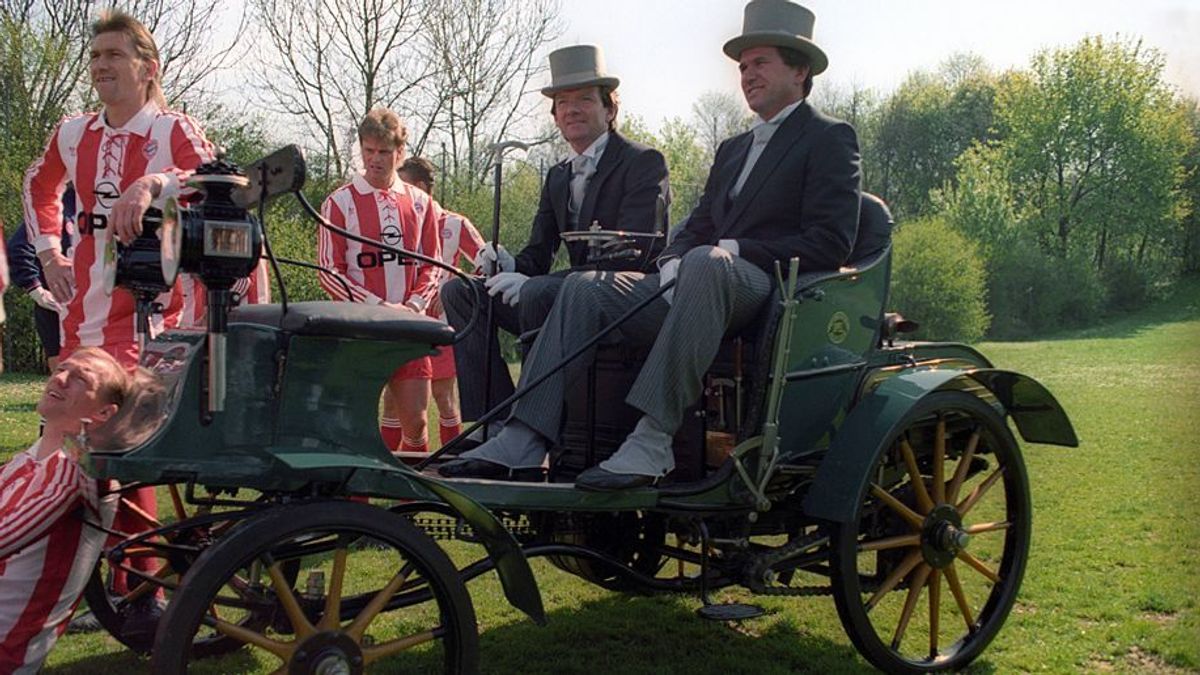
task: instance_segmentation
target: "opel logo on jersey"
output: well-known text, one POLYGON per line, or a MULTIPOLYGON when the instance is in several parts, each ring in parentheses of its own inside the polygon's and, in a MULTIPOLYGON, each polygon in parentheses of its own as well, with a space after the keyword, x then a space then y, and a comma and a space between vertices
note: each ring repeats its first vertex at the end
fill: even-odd
POLYGON ((383 228, 381 233, 382 241, 387 244, 393 246, 399 245, 402 241, 402 235, 399 229, 394 225, 383 228))
POLYGON ((376 250, 374 251, 364 251, 356 255, 355 262, 362 269, 381 267, 389 263, 405 266, 406 265, 415 265, 419 263, 409 258, 403 257, 394 252, 383 250, 376 250))
POLYGON ((95 185, 93 193, 99 206, 107 210, 111 209, 121 194, 117 186, 111 181, 105 180, 95 185))

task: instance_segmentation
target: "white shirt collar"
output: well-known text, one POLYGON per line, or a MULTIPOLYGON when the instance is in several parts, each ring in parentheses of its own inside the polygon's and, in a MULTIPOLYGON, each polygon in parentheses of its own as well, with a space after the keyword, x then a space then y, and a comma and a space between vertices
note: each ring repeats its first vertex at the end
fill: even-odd
POLYGON ((581 153, 577 153, 572 149, 568 159, 573 160, 580 155, 587 156, 595 164, 597 164, 605 149, 610 135, 608 131, 605 131, 587 148, 581 153))
POLYGON ((761 118, 756 122, 755 127, 765 124, 772 125, 777 127, 797 108, 805 101, 801 99, 787 106, 781 110, 769 120, 764 120, 761 118))
POLYGON ((142 136, 148 135, 155 119, 162 110, 156 101, 150 100, 122 126, 118 128, 110 127, 107 122, 105 111, 101 111, 90 125, 90 129, 97 130, 106 128, 116 132, 127 132, 142 136))
MULTIPOLYGON (((364 195, 372 193, 380 189, 371 185, 362 174, 356 174, 352 179, 351 184, 355 190, 364 195)), ((391 182, 386 191, 399 191, 401 182, 398 176, 393 175, 391 182)))

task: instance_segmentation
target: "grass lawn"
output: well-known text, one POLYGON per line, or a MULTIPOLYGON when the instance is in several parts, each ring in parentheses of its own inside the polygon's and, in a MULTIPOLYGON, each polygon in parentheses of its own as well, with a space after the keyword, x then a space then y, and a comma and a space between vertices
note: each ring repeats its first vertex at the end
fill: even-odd
MULTIPOLYGON (((1200 672, 1200 414, 1200 282, 1192 281, 1170 301, 1099 328, 1067 333, 1036 342, 982 344, 981 349, 999 366, 1030 374, 1048 386, 1069 412, 1083 445, 1077 449, 1025 445, 1034 503, 1033 550, 1019 601, 999 637, 973 666, 971 672, 1200 672)), ((739 589, 717 593, 718 601, 745 600, 766 606, 769 616, 739 624, 710 624, 693 615, 700 602, 693 596, 630 597, 598 589, 535 559, 534 567, 551 620, 546 628, 537 627, 505 603, 495 577, 489 574, 469 585, 479 620, 482 670, 491 673, 731 673, 858 672, 869 670, 844 634, 830 598, 754 598, 739 589)), ((45 673, 139 672, 148 666, 105 635, 68 635, 51 655, 45 673)), ((33 405, 40 388, 39 378, 5 374, 0 381, 0 458, 31 443, 37 430, 33 405)), ((271 672, 277 661, 240 654, 207 664, 205 673, 271 672)), ((480 555, 475 547, 455 543, 448 548, 460 565, 480 555)))

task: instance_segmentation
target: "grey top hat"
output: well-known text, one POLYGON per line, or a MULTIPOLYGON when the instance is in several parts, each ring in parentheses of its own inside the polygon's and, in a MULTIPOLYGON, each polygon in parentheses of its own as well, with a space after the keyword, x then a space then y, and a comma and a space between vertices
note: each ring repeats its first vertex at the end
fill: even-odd
POLYGON ((744 9, 743 34, 729 40, 724 46, 724 53, 734 60, 739 60, 742 52, 749 48, 763 46, 788 47, 806 54, 811 62, 811 75, 818 75, 828 67, 828 59, 824 52, 812 39, 815 15, 805 7, 786 0, 752 0, 744 9))
POLYGON ((549 54, 549 60, 551 72, 551 84, 541 90, 542 94, 549 97, 560 91, 590 86, 603 86, 615 89, 619 84, 619 79, 607 73, 604 56, 602 49, 593 45, 576 45, 555 50, 549 54))

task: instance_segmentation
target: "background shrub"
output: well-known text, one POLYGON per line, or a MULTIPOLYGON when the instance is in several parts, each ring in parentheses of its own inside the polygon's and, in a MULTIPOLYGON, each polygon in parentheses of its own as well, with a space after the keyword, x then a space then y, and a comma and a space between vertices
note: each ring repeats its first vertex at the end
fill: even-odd
POLYGON ((987 312, 984 267, 974 244, 939 218, 917 220, 898 228, 894 237, 893 264, 890 307, 919 323, 918 339, 974 341, 983 336, 988 329, 990 318, 987 312))

